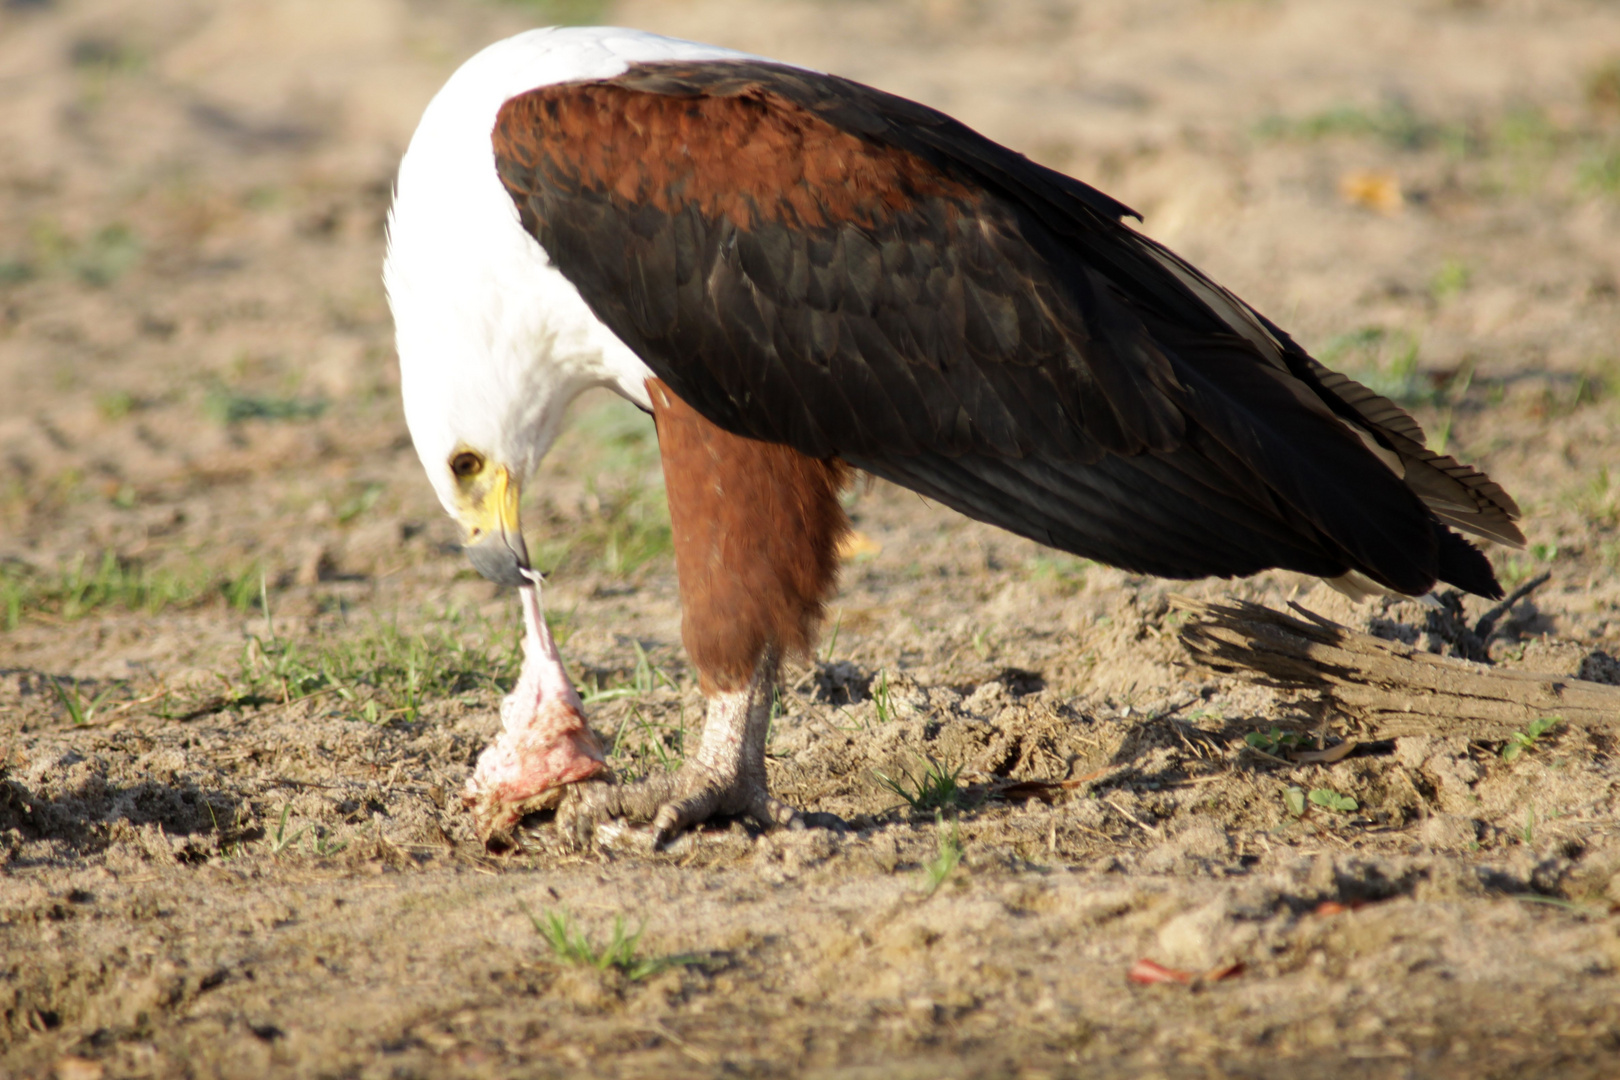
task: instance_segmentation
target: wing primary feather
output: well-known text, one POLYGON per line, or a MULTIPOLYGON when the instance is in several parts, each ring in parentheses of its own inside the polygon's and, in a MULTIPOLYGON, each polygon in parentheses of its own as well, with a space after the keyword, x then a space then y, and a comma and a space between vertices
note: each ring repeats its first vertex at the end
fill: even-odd
POLYGON ((845 80, 757 61, 638 64, 616 78, 543 87, 505 103, 494 132, 497 167, 526 227, 599 318, 690 406, 733 433, 787 444, 816 458, 837 457, 1018 534, 1129 569, 1175 577, 1245 574, 1273 565, 1334 578, 1352 570, 1400 592, 1425 592, 1438 576, 1473 591, 1497 589, 1485 557, 1446 525, 1506 544, 1523 544, 1513 500, 1482 472, 1426 448, 1420 426, 1394 402, 1321 365, 1261 314, 1122 220, 1134 212, 1085 184, 1034 164, 933 110, 845 80))

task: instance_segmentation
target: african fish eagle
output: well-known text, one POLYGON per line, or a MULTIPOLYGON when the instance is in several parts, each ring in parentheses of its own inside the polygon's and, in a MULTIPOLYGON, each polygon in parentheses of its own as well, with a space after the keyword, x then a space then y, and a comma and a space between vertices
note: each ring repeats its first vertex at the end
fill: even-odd
POLYGON ((396 325, 405 412, 415 446, 442 505, 465 529, 467 555, 485 577, 520 588, 527 628, 523 676, 502 709, 504 733, 481 757, 465 795, 486 843, 502 845, 523 812, 562 801, 558 820, 582 831, 613 818, 651 822, 654 843, 713 815, 747 815, 767 827, 798 820, 766 790, 765 732, 781 659, 806 650, 836 579, 838 543, 849 528, 838 493, 859 469, 1032 540, 1132 571, 1174 578, 1249 575, 1275 566, 1326 578, 1345 590, 1424 594, 1441 581, 1490 598, 1502 595, 1487 558, 1451 529, 1520 547, 1515 502, 1484 474, 1427 448, 1421 428, 1395 404, 1317 362, 1272 322, 1125 221, 1134 211, 1088 185, 1032 162, 930 108, 845 79, 716 47, 615 28, 553 28, 524 33, 489 47, 463 65, 430 103, 402 161, 389 222, 385 282, 396 325), (700 744, 679 771, 633 784, 573 784, 605 768, 543 617, 519 522, 519 487, 553 443, 570 400, 603 385, 654 415, 667 490, 687 647, 708 705, 700 744))

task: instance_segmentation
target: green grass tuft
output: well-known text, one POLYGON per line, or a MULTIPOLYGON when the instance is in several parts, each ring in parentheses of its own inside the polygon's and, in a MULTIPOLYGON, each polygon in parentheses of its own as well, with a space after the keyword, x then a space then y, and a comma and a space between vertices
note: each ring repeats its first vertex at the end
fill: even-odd
POLYGON ((1317 788, 1310 791, 1308 795, 1309 800, 1312 804, 1337 813, 1348 813, 1356 811, 1359 807, 1357 801, 1352 797, 1341 794, 1331 789, 1317 788))
POLYGON ((1620 146, 1603 146, 1591 148, 1578 167, 1577 182, 1581 190, 1611 198, 1620 198, 1620 146))
POLYGON ((627 402, 615 398, 579 412, 552 454, 559 467, 593 478, 579 516, 555 514, 530 537, 530 552, 536 567, 547 573, 557 570, 597 570, 616 577, 628 577, 646 565, 672 553, 673 547, 655 432, 651 419, 627 402))
POLYGON ((1459 295, 1469 287, 1472 279, 1472 272, 1469 266, 1459 259, 1446 259, 1431 278, 1429 286, 1430 295, 1438 303, 1443 303, 1459 295))
POLYGON ((226 426, 249 420, 285 421, 315 419, 322 415, 329 405, 324 399, 245 394, 217 386, 205 398, 204 413, 216 422, 226 426))
POLYGON ((632 708, 620 724, 609 752, 610 760, 624 762, 620 771, 628 778, 640 778, 655 764, 665 772, 677 771, 684 760, 684 709, 677 727, 651 720, 638 708, 632 708))
POLYGON ((655 692, 661 685, 669 689, 678 691, 678 686, 664 668, 655 666, 639 641, 631 641, 637 660, 629 680, 607 687, 600 686, 594 678, 589 688, 581 694, 584 705, 590 705, 630 698, 643 698, 655 692))
POLYGON ((902 798, 914 812, 932 812, 956 808, 962 803, 965 792, 957 783, 964 766, 952 768, 927 756, 925 767, 918 775, 903 766, 898 777, 878 771, 874 775, 885 788, 902 798))
POLYGON ((71 681, 71 690, 65 687, 61 680, 52 679, 52 685, 70 720, 74 726, 81 726, 91 722, 100 708, 119 689, 116 685, 107 688, 87 702, 82 695, 80 683, 76 680, 71 681))
POLYGON ((1280 758, 1289 751, 1309 745, 1310 737, 1301 733, 1287 730, 1272 726, 1268 732, 1252 731, 1245 734, 1244 739, 1247 746, 1264 754, 1280 758))
POLYGON ((1316 350, 1316 355, 1323 363, 1342 371, 1377 393, 1405 405, 1424 404, 1433 400, 1436 392, 1418 373, 1419 344, 1415 336, 1402 332, 1391 332, 1380 326, 1368 326, 1331 338, 1316 350))
POLYGON ((1512 733, 1500 752, 1501 759, 1505 762, 1513 762, 1526 751, 1534 748, 1540 738, 1552 731, 1563 720, 1558 715, 1535 719, 1523 730, 1512 733))
POLYGON ((554 958, 562 964, 591 968, 598 971, 617 971, 630 981, 639 981, 675 967, 702 963, 702 958, 691 954, 678 954, 661 957, 643 957, 638 954, 644 925, 630 932, 622 915, 615 916, 610 938, 605 945, 599 945, 574 924, 572 917, 565 909, 543 910, 539 917, 520 906, 554 958))
POLYGON ((1097 565, 1091 560, 1053 551, 1035 554, 1024 561, 1024 566, 1031 579, 1049 583, 1059 595, 1073 595, 1084 588, 1089 570, 1097 565))
POLYGON ((872 685, 871 694, 875 712, 879 723, 885 724, 894 718, 895 712, 891 691, 888 682, 886 668, 881 668, 872 685))
POLYGON ((100 288, 110 286, 138 263, 142 254, 142 244, 136 235, 126 225, 114 224, 100 229, 75 251, 70 260, 70 267, 79 280, 88 285, 100 288))
POLYGON ((355 718, 369 723, 416 722, 424 702, 486 688, 504 694, 514 683, 520 664, 520 645, 514 634, 504 646, 485 645, 492 637, 487 626, 471 626, 459 614, 447 613, 433 631, 410 634, 389 623, 378 623, 347 639, 326 638, 314 643, 284 639, 276 634, 270 612, 266 612, 266 634, 250 636, 240 655, 235 686, 236 699, 291 702, 328 694, 355 718))
POLYGON ((19 562, 0 563, 0 619, 7 630, 15 629, 28 614, 72 622, 110 607, 155 614, 166 609, 197 607, 223 596, 231 607, 246 611, 252 601, 259 576, 257 564, 225 576, 199 568, 183 571, 147 566, 106 551, 94 562, 82 554, 54 572, 42 571, 19 562))
POLYGON ((1459 155, 1472 150, 1478 141, 1465 125, 1438 121, 1419 114, 1406 102, 1394 98, 1373 107, 1341 105, 1301 117, 1267 116, 1255 126, 1255 134, 1264 139, 1289 139, 1299 141, 1315 141, 1331 138, 1372 138, 1394 149, 1413 151, 1439 146, 1459 155))
POLYGON ((923 866, 923 887, 925 896, 932 896, 958 866, 963 856, 963 847, 961 842, 958 823, 953 820, 948 832, 945 827, 943 816, 936 813, 936 826, 938 833, 938 849, 935 858, 923 866))
POLYGON ((276 827, 266 837, 271 855, 277 857, 288 852, 307 829, 307 825, 290 834, 287 832, 290 804, 284 803, 276 827))

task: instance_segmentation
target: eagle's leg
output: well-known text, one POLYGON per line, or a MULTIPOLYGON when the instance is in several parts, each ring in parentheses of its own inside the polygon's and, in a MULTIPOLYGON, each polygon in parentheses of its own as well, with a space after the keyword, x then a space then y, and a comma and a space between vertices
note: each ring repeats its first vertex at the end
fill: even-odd
POLYGON ((657 380, 649 380, 670 511, 683 612, 683 638, 708 703, 701 741, 678 771, 629 785, 580 787, 558 816, 586 834, 607 817, 652 822, 655 843, 684 827, 718 815, 744 815, 767 827, 792 823, 798 814, 769 795, 765 765, 766 740, 781 658, 808 651, 825 602, 835 587, 838 545, 849 526, 839 497, 848 469, 841 462, 812 459, 788 447, 729 434, 703 418, 657 380))
POLYGON ((580 840, 586 840, 596 825, 612 817, 651 822, 653 844, 662 843, 685 827, 718 816, 746 816, 765 828, 796 823, 799 812, 769 795, 765 767, 765 750, 775 689, 777 664, 775 656, 764 656, 747 688, 709 695, 700 744, 680 769, 627 785, 578 787, 572 791, 574 802, 558 811, 560 820, 572 826, 580 840))

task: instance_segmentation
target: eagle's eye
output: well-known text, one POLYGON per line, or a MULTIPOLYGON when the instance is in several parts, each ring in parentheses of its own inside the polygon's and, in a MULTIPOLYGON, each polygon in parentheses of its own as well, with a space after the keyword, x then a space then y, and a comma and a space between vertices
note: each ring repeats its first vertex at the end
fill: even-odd
POLYGON ((471 451, 461 451, 452 456, 449 463, 452 472, 456 477, 464 478, 476 475, 483 469, 484 461, 483 456, 471 451))

